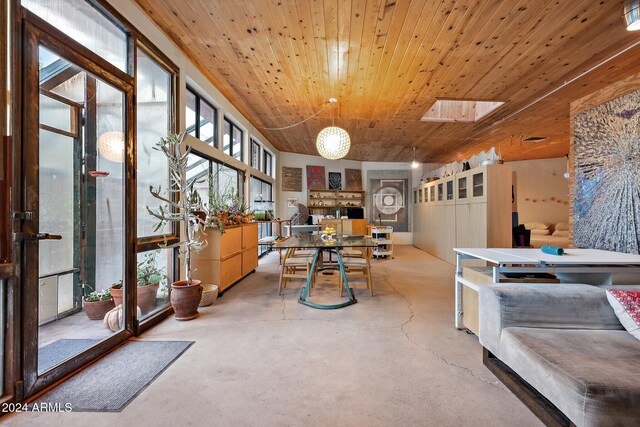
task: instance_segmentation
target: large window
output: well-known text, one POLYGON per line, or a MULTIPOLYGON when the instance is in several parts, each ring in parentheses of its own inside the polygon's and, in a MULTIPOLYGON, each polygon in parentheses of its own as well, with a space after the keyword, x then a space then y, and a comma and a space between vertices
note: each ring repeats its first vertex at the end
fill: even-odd
MULTIPOLYGON (((267 218, 266 211, 273 211, 274 204, 273 199, 272 184, 254 177, 251 177, 250 184, 250 206, 254 211, 255 209, 256 217, 267 218)), ((269 222, 258 222, 258 238, 261 239, 273 235, 273 224, 269 222)), ((258 255, 261 256, 269 252, 269 246, 265 245, 259 245, 258 250, 258 255)))
POLYGON ((233 168, 205 157, 197 153, 192 152, 189 156, 188 161, 187 180, 190 182, 196 181, 195 188, 202 200, 210 206, 215 207, 216 204, 228 202, 230 197, 237 197, 242 198, 243 181, 244 177, 242 172, 233 168))
POLYGON ((171 131, 172 93, 172 75, 141 48, 137 48, 137 55, 137 150, 137 234, 139 238, 172 232, 168 227, 161 231, 153 232, 156 221, 147 211, 146 206, 155 209, 160 205, 160 201, 152 196, 149 190, 149 186, 168 188, 169 182, 169 171, 167 161, 163 153, 154 149, 155 145, 171 131))
POLYGON ((217 110, 192 89, 187 86, 186 97, 186 131, 191 135, 217 148, 217 110))
POLYGON ((273 177, 273 155, 267 151, 265 150, 264 149, 263 155, 264 161, 263 168, 263 172, 267 175, 273 177))
POLYGON ((252 139, 251 142, 251 151, 250 166, 251 166, 256 169, 260 170, 260 152, 261 148, 260 144, 256 141, 252 139))
POLYGON ((102 57, 121 70, 127 72, 127 34, 88 2, 84 0, 22 0, 21 4, 26 8, 96 54, 102 57))
POLYGON ((243 132, 239 127, 225 117, 224 122, 223 147, 223 152, 241 161, 243 156, 242 149, 243 132))
MULTIPOLYGON (((147 207, 156 210, 162 203, 158 199, 152 196, 149 190, 150 186, 168 189, 170 185, 168 162, 162 152, 154 149, 155 145, 172 131, 173 97, 173 89, 174 73, 162 65, 143 47, 139 45, 136 50, 137 61, 136 76, 137 138, 137 234, 139 239, 155 236, 173 234, 172 226, 168 223, 163 230, 154 231, 156 220, 147 212, 147 207)), ((173 275, 173 249, 159 250, 157 244, 151 246, 153 250, 144 249, 137 256, 137 268, 138 276, 137 291, 138 305, 141 309, 141 322, 169 304, 168 295, 168 285, 173 275)))

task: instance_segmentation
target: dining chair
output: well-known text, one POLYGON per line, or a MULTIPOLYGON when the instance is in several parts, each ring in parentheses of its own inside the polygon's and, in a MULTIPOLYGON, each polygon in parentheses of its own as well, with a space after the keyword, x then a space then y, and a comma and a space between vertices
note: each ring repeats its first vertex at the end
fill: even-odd
POLYGON ((313 256, 306 256, 298 257, 294 256, 296 250, 288 249, 282 264, 278 290, 278 295, 282 295, 282 290, 286 287, 288 282, 293 279, 300 279, 306 282, 311 275, 311 287, 314 284, 315 274, 312 274, 311 267, 313 260, 313 256))
MULTIPOLYGON (((365 279, 367 287, 370 291, 370 295, 373 296, 373 291, 370 267, 370 251, 366 248, 360 248, 362 249, 357 251, 360 252, 360 257, 343 257, 342 261, 345 268, 345 274, 349 283, 351 288, 352 279, 365 279)), ((340 274, 339 281, 339 294, 342 298, 344 287, 344 280, 342 274, 340 274)))

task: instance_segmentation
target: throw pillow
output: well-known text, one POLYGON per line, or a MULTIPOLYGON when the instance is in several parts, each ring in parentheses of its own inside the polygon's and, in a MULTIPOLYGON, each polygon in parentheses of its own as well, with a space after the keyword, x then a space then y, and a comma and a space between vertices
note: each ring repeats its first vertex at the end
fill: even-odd
POLYGON ((548 229, 548 225, 538 222, 531 222, 529 223, 525 223, 525 228, 529 230, 533 230, 535 229, 542 230, 546 230, 548 229))
POLYGON ((640 291, 636 290, 621 290, 607 289, 606 293, 608 301, 614 310, 616 315, 619 319, 624 328, 636 338, 640 340, 640 291))
POLYGON ((548 235, 550 234, 548 229, 543 229, 545 230, 539 229, 533 229, 529 231, 531 231, 531 235, 548 235))
POLYGON ((555 229, 558 230, 568 230, 569 228, 568 223, 564 222, 560 222, 555 225, 555 229))
POLYGON ((569 231, 567 230, 558 230, 556 229, 553 233, 552 235, 555 236, 564 237, 568 237, 569 233, 569 231))

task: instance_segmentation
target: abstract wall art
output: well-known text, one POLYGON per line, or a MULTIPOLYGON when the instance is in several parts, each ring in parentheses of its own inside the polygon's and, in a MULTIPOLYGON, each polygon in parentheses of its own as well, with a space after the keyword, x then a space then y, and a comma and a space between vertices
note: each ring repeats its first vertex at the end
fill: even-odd
POLYGON ((352 191, 363 191, 362 180, 362 174, 360 169, 345 169, 345 190, 352 191))
POLYGON ((329 189, 332 190, 341 190, 342 188, 342 174, 338 172, 330 172, 328 173, 328 177, 329 189))
POLYGON ((372 201, 369 213, 369 218, 370 222, 384 226, 392 226, 395 232, 405 232, 409 231, 409 212, 407 208, 409 183, 410 183, 410 174, 406 171, 398 170, 396 171, 368 171, 367 175, 368 179, 368 190, 372 196, 372 201))
POLYGON ((308 190, 326 190, 325 170, 324 166, 310 166, 306 165, 307 179, 307 186, 308 190))
POLYGON ((573 147, 574 175, 574 246, 581 248, 593 248, 639 254, 640 250, 640 90, 585 110, 574 117, 574 143, 573 147))
POLYGON ((302 192, 302 168, 282 167, 282 191, 302 192))

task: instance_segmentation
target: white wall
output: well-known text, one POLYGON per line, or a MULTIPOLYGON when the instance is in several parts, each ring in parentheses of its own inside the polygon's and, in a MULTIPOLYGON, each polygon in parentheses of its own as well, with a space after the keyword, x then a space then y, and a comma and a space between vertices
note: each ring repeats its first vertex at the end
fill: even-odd
POLYGON ((567 169, 567 161, 565 157, 559 158, 506 162, 516 172, 517 190, 517 203, 520 223, 537 221, 549 224, 555 224, 559 222, 568 222, 569 214, 568 203, 569 181, 563 176, 567 169))

